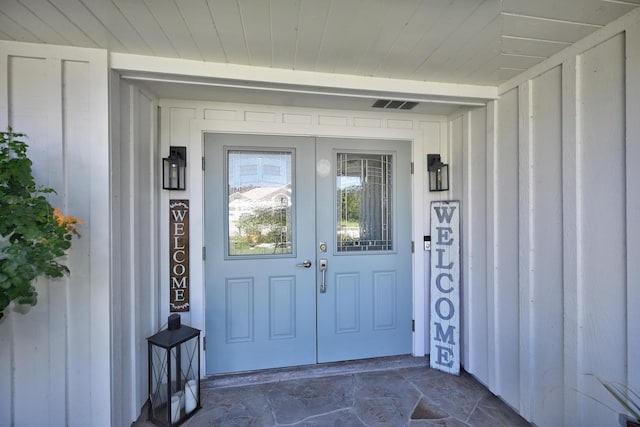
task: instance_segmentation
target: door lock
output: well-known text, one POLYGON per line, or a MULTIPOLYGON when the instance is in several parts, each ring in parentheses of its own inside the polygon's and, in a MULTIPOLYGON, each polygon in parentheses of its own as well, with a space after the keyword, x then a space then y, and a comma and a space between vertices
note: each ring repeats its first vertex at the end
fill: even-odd
POLYGON ((325 293, 326 291, 326 273, 328 266, 328 260, 326 259, 320 259, 319 262, 319 267, 320 271, 322 274, 322 278, 320 288, 320 293, 325 293))

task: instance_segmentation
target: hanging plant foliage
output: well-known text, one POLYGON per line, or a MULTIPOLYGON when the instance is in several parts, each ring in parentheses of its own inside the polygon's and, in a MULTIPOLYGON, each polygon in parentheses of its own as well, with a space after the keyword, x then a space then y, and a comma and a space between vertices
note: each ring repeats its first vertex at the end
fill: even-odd
POLYGON ((11 302, 33 305, 37 303, 37 293, 33 282, 40 276, 58 278, 69 272, 68 268, 59 262, 59 258, 65 255, 71 245, 74 235, 80 237, 76 227, 82 221, 75 217, 62 215, 60 209, 52 207, 45 195, 56 192, 52 189, 38 186, 32 174, 32 163, 27 154, 27 144, 22 141, 24 134, 15 133, 9 128, 7 132, 0 132, 0 318, 4 317, 4 312, 11 302))

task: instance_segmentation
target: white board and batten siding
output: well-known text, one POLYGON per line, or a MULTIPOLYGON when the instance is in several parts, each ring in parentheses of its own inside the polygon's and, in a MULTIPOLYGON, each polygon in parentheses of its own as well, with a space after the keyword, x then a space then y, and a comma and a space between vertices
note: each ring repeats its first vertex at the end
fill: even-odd
POLYGON ((640 167, 640 57, 640 10, 636 10, 501 87, 500 99, 451 121, 453 135, 460 135, 453 143, 463 146, 463 247, 464 367, 530 421, 540 426, 587 426, 618 425, 618 414, 594 402, 589 395, 617 409, 618 405, 589 373, 640 389, 640 240, 640 167))
POLYGON ((11 125, 15 131, 25 133, 37 183, 57 189, 50 201, 66 213, 84 219, 79 228, 82 238, 75 241, 65 261, 72 275, 58 280, 41 280, 37 281, 38 303, 24 314, 10 310, 0 324, 0 426, 106 426, 111 424, 110 251, 108 91, 108 64, 106 50, 67 48, 0 41, 0 129, 11 125))
POLYGON ((164 321, 160 319, 158 311, 159 275, 158 228, 159 205, 160 157, 157 141, 157 101, 151 94, 121 79, 119 74, 113 70, 111 74, 111 137, 112 203, 113 265, 112 305, 113 367, 112 380, 113 394, 119 397, 112 402, 112 426, 128 425, 140 415, 140 411, 148 396, 148 361, 146 338, 158 332, 164 321))

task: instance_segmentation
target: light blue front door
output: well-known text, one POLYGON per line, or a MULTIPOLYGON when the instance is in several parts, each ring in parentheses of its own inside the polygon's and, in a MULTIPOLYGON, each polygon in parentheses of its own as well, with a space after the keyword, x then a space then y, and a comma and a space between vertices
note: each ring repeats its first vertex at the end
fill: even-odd
MULTIPOLYGON (((411 353, 412 306, 410 168, 410 142, 340 139, 318 139, 316 159, 319 165, 331 163, 331 173, 318 173, 316 181, 317 236, 320 242, 327 242, 327 251, 318 253, 319 260, 326 259, 326 266, 324 292, 318 292, 318 362, 326 362, 405 354, 411 353)), ((319 281, 324 280, 320 272, 319 281)))
POLYGON ((305 137, 207 134, 205 138, 205 194, 206 358, 207 374, 251 370, 411 353, 411 287, 409 142, 345 140, 305 137))

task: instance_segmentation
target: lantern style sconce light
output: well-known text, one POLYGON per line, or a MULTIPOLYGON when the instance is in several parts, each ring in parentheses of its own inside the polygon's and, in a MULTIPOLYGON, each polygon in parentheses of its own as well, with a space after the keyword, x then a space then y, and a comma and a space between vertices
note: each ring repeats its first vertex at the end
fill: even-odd
POLYGON ((169 152, 169 157, 163 158, 163 189, 172 190, 186 190, 186 147, 181 147, 171 146, 169 152))
POLYGON ((201 407, 200 400, 200 330, 181 325, 180 316, 176 314, 169 315, 168 328, 148 338, 148 354, 149 418, 155 424, 161 426, 178 426, 193 415, 201 407))
POLYGON ((440 191, 449 191, 449 178, 448 165, 441 162, 441 155, 435 154, 427 154, 427 166, 429 177, 429 191, 435 192, 440 191))

